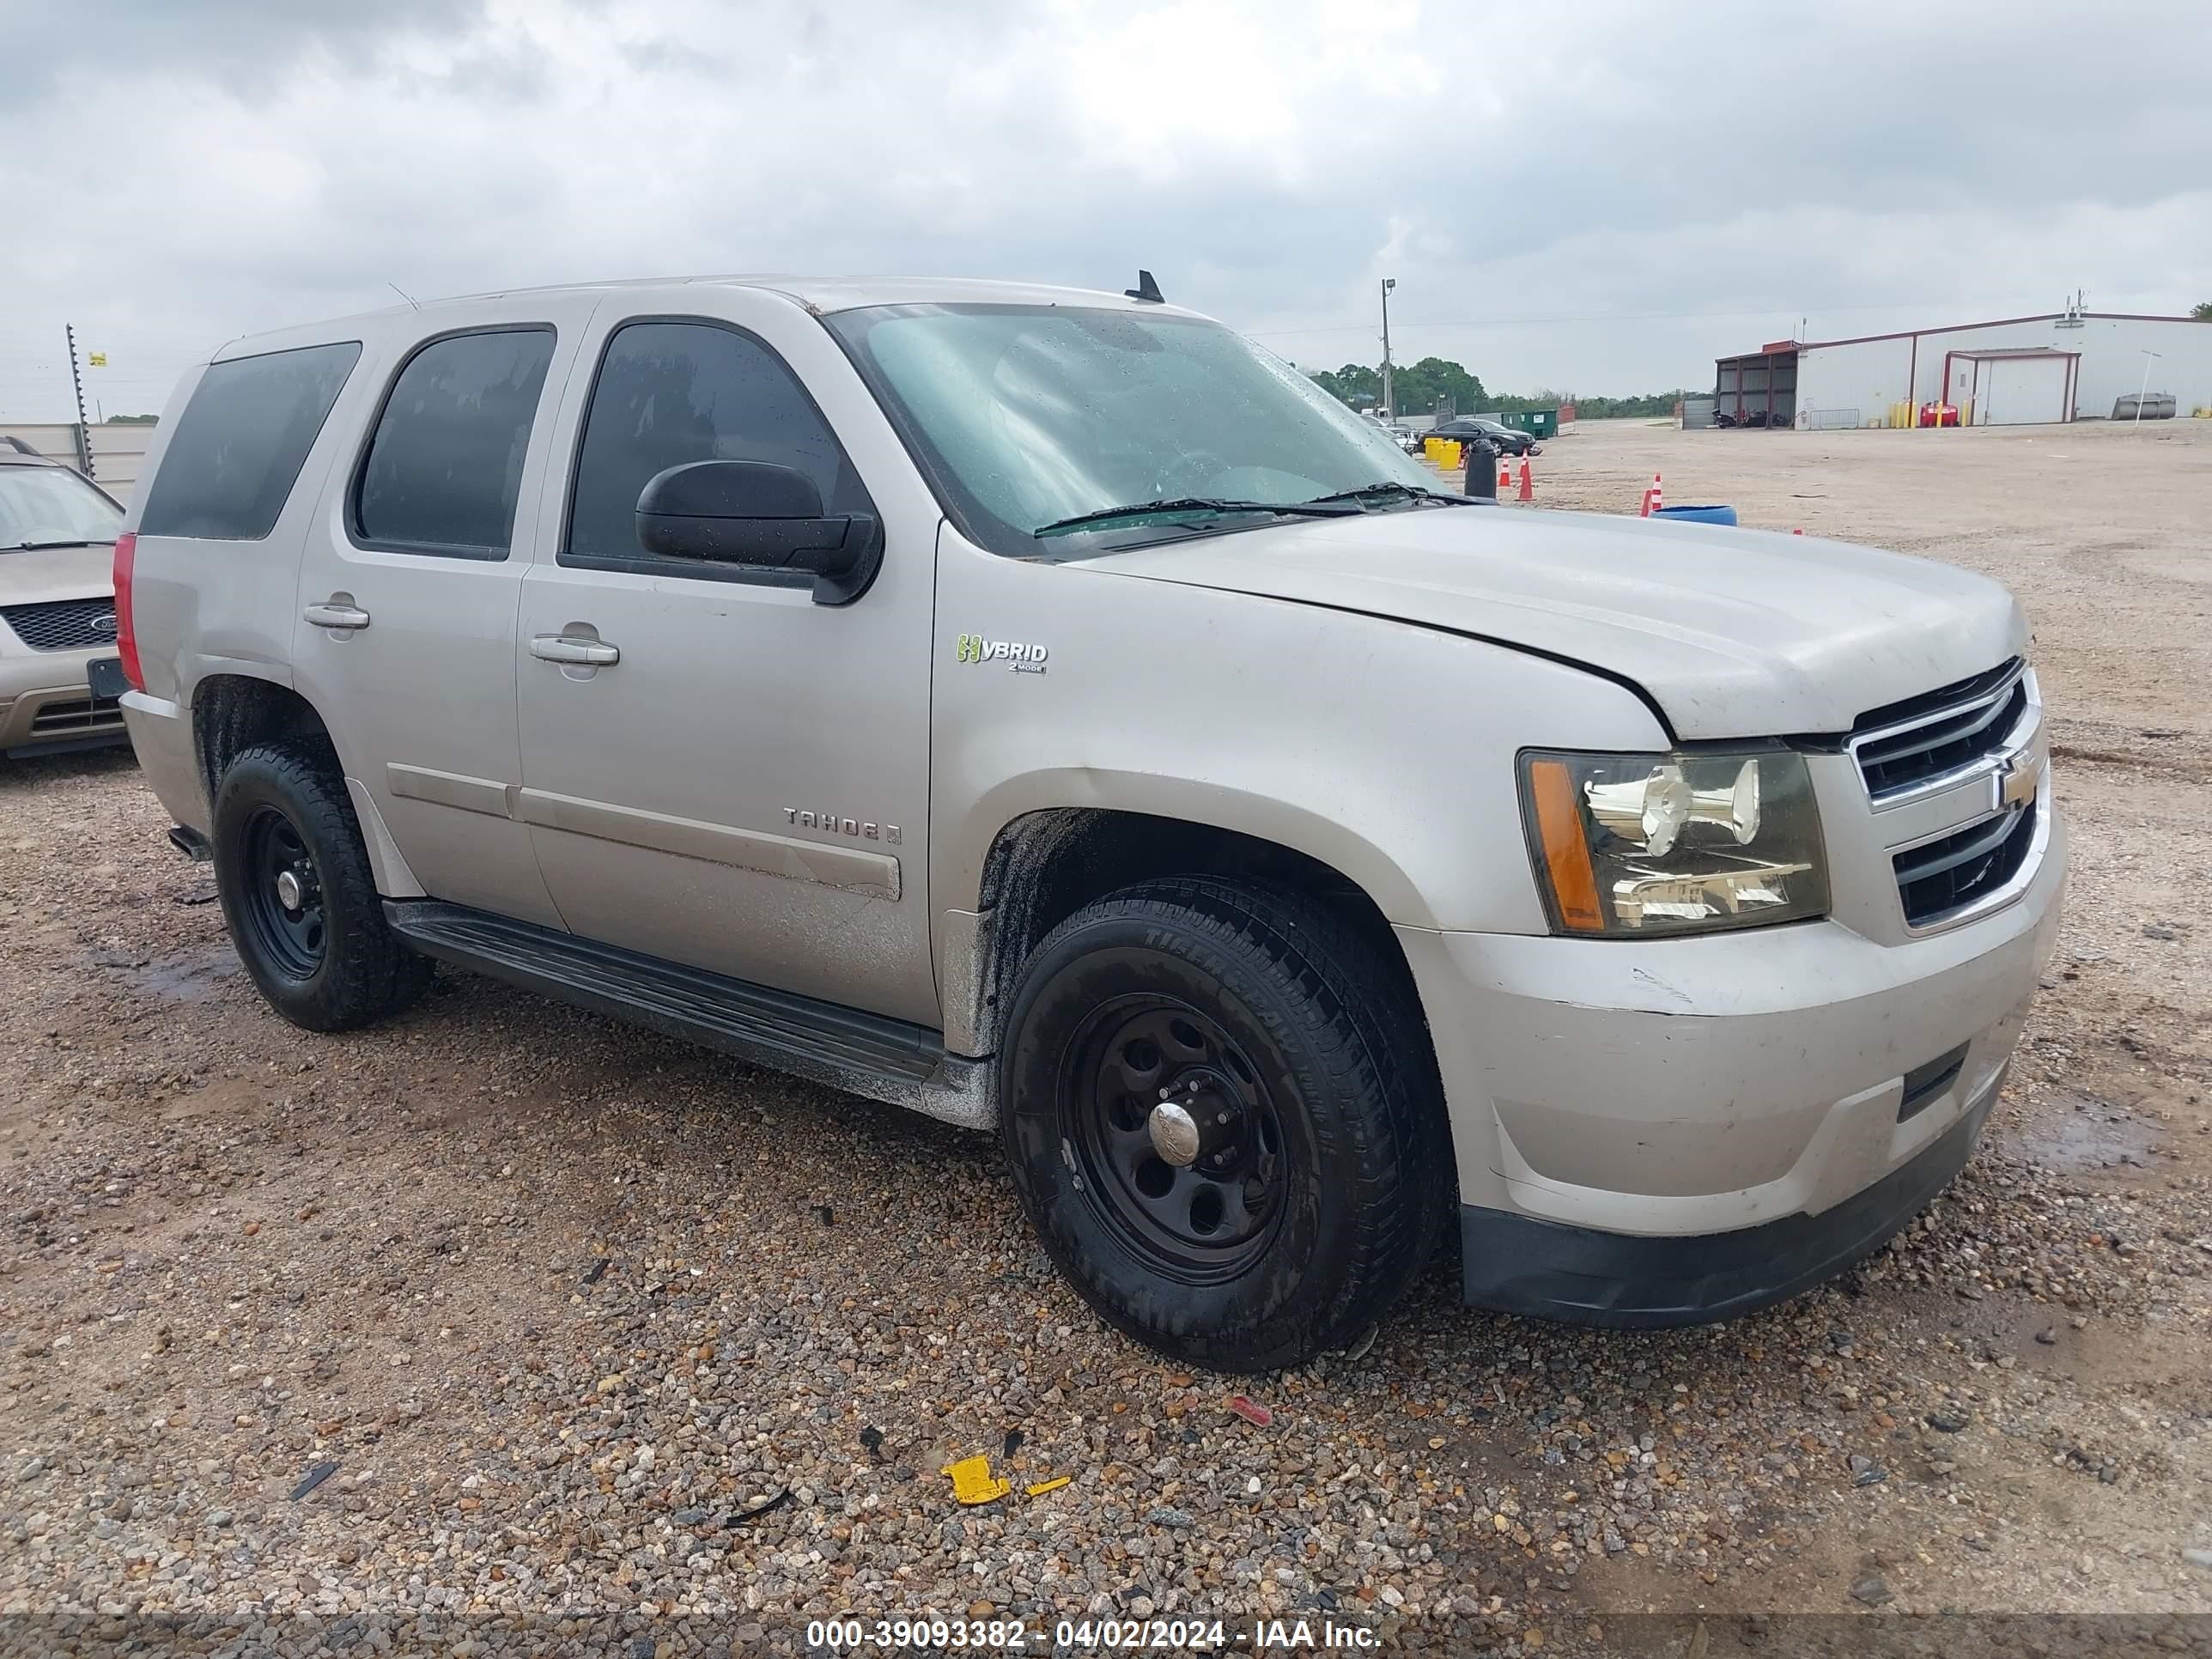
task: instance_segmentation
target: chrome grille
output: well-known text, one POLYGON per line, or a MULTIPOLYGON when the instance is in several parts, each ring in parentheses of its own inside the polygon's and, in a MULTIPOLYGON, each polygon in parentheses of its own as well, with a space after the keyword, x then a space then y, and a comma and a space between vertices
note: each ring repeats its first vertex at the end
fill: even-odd
POLYGON ((16 605, 0 608, 0 618, 27 647, 39 651, 70 651, 115 645, 118 634, 116 608, 112 597, 16 605))
POLYGON ((1856 763, 1870 798, 1879 806, 1948 782, 2012 746, 2014 733, 2031 713, 2031 685, 2022 660, 2014 658, 1989 672, 1864 714, 1856 724, 1846 744, 1856 763))
POLYGON ((1918 929, 1940 926, 2007 886, 2025 866, 2035 840, 2039 805, 2033 803, 1978 820, 1948 834, 1893 855, 1893 861, 1907 924, 1918 929))

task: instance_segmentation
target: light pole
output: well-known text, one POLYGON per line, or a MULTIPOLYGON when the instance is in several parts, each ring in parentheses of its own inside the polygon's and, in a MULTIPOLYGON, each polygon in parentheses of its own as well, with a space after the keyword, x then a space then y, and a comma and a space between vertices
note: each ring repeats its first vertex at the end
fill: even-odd
POLYGON ((2139 392, 2134 422, 2136 429, 2139 430, 2142 414, 2142 406, 2147 397, 2148 381, 2153 362, 2160 357, 2161 354, 2145 349, 2142 353, 2146 359, 2142 380, 2139 392))
POLYGON ((1388 305, 1389 295, 1395 286, 1395 278, 1381 279, 1382 329, 1382 401, 1386 420, 1395 420, 1396 411, 1395 404, 1388 318, 1388 305))

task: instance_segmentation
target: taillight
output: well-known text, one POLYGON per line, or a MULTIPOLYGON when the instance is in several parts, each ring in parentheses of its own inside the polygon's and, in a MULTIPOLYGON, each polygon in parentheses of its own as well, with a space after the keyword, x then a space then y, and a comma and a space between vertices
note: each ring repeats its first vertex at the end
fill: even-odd
POLYGON ((145 686, 135 634, 131 593, 135 559, 136 532, 120 533, 114 544, 112 572, 117 629, 117 647, 124 675, 133 690, 144 691, 145 686))

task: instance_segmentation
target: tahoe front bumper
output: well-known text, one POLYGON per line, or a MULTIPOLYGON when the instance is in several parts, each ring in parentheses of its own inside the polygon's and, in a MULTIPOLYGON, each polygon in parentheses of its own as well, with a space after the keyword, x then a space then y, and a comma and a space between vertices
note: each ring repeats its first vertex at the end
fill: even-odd
POLYGON ((1617 1327, 1659 1327, 1717 1319, 1787 1297, 1844 1268, 1907 1223, 1961 1168, 1998 1093, 2030 1000, 2055 940, 2065 860, 2064 830, 2052 813, 2049 837, 2016 899, 1964 925, 1901 942, 1875 942, 1835 920, 1650 942, 1398 930, 1428 1016, 1452 1121, 1460 1186, 1464 1291, 1469 1303, 1499 1310, 1617 1327))

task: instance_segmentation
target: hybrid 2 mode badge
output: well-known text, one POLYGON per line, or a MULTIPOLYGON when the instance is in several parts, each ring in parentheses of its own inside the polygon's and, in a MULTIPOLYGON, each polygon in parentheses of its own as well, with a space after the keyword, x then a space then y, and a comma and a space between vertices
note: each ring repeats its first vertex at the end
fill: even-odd
POLYGON ((957 638, 956 659, 962 663, 1005 662, 1013 672, 1042 674, 1047 672, 1048 648, 1042 645, 988 639, 981 635, 962 633, 957 638))

